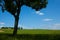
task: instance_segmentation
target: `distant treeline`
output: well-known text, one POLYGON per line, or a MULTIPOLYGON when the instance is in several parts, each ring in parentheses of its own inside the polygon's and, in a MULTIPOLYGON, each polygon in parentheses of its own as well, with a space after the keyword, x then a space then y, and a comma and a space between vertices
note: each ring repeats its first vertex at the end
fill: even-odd
MULTIPOLYGON (((1 27, 1 29, 14 29, 14 27, 1 27)), ((22 27, 18 27, 18 29, 24 29, 22 27)))

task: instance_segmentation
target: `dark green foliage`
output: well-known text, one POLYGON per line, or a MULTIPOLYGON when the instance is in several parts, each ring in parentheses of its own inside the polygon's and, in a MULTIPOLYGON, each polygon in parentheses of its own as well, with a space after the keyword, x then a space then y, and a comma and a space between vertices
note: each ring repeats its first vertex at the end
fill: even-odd
POLYGON ((16 6, 13 2, 15 1, 11 0, 4 0, 5 2, 5 8, 8 12, 12 13, 16 13, 17 9, 17 4, 16 6))
MULTIPOLYGON (((14 27, 1 27, 1 29, 14 29, 14 27)), ((18 27, 19 31, 20 30, 24 29, 22 27, 18 27)))
POLYGON ((30 6, 28 7, 33 7, 31 8, 37 10, 35 11, 41 10, 41 9, 46 7, 47 3, 47 0, 28 0, 24 1, 25 5, 30 6))
POLYGON ((8 29, 8 27, 1 27, 1 29, 8 29))
MULTIPOLYGON (((46 7, 47 5, 47 0, 4 0, 5 5, 4 4, 5 8, 4 6, 5 10, 6 10, 11 13, 15 15, 16 12, 18 8, 18 6, 22 6, 25 5, 31 7, 33 8, 31 9, 34 9, 38 11, 39 10, 46 7)), ((1 3, 1 0, 0 1, 1 3)), ((3 1, 3 0, 2 0, 2 1, 3 1)))

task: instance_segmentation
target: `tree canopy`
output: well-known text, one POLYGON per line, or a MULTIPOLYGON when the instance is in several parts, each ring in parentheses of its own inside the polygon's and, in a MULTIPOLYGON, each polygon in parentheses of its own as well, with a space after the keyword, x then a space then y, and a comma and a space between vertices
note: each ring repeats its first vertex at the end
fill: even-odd
MULTIPOLYGON (((4 5, 3 5, 3 9, 7 10, 8 12, 13 13, 13 15, 16 14, 16 12, 18 8, 18 5, 19 7, 25 5, 32 8, 32 9, 35 9, 36 11, 41 10, 42 8, 45 8, 47 4, 47 0, 2 0, 3 2, 2 3, 4 3, 4 5)), ((1 1, 1 0, 0 0, 1 1)))
POLYGON ((41 10, 41 9, 46 7, 47 5, 47 0, 0 0, 0 5, 2 8, 3 13, 5 9, 7 11, 11 13, 9 14, 12 14, 14 16, 15 20, 14 28, 13 35, 16 35, 17 34, 18 24, 19 20, 19 16, 21 9, 22 6, 25 5, 32 8, 33 9, 37 10, 35 11, 41 10))

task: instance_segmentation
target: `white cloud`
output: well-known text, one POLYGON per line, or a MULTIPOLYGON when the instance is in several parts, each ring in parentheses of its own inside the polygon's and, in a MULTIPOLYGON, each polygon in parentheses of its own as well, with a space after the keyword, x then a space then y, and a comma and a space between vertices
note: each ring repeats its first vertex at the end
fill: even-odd
POLYGON ((36 14, 39 14, 40 12, 41 11, 36 11, 36 14))
POLYGON ((4 22, 0 22, 1 26, 2 25, 6 24, 4 22))
POLYGON ((36 11, 36 14, 43 16, 45 14, 41 12, 39 12, 41 11, 36 11))
POLYGON ((47 19, 43 19, 43 21, 52 21, 54 19, 45 18, 47 19))
POLYGON ((41 29, 45 29, 56 30, 60 30, 60 23, 55 23, 53 24, 49 24, 45 25, 47 24, 43 25, 40 25, 41 29))
POLYGON ((54 29, 60 29, 60 23, 55 23, 57 24, 53 24, 51 28, 54 29))
POLYGON ((56 23, 58 24, 53 24, 56 26, 60 26, 60 23, 56 23))
POLYGON ((39 13, 39 15, 44 15, 44 13, 39 13))

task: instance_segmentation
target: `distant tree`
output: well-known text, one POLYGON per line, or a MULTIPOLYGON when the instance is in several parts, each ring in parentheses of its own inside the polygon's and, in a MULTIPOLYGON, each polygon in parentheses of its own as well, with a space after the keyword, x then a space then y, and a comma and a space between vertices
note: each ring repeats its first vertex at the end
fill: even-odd
POLYGON ((20 27, 21 30, 24 28, 20 27))
POLYGON ((4 29, 4 27, 1 27, 1 29, 4 29))
POLYGON ((1 29, 8 29, 8 27, 1 27, 1 29))
POLYGON ((21 9, 22 6, 25 5, 32 8, 33 9, 37 10, 35 11, 41 10, 41 9, 46 7, 47 3, 47 0, 0 0, 0 5, 2 8, 3 13, 5 9, 6 10, 9 12, 11 13, 9 14, 12 14, 14 16, 15 20, 14 28, 13 35, 16 35, 17 34, 18 24, 19 20, 19 16, 21 9))

